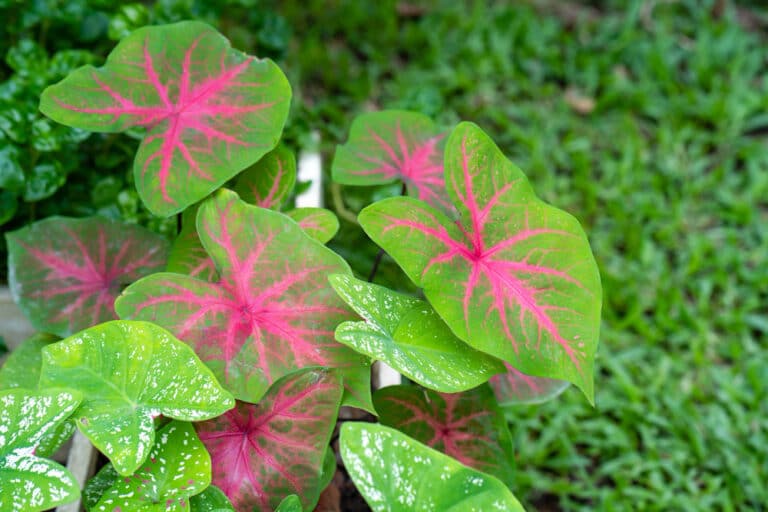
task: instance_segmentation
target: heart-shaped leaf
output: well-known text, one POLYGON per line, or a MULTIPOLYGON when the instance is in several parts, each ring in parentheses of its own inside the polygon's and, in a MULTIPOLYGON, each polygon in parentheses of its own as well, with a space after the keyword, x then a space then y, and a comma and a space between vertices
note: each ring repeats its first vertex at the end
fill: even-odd
POLYGON ((217 487, 213 485, 209 485, 207 489, 201 493, 190 498, 191 512, 235 512, 235 509, 225 494, 217 487))
POLYGON ((395 292, 381 286, 356 279, 346 275, 333 275, 328 278, 335 291, 366 321, 362 322, 345 322, 338 326, 335 334, 338 341, 375 360, 381 360, 409 378, 429 388, 447 392, 456 392, 472 388, 488 380, 491 376, 504 370, 503 363, 497 359, 475 350, 457 338, 428 304, 424 301, 395 292))
POLYGON ((426 116, 413 112, 392 110, 362 114, 354 119, 351 127, 349 139, 346 144, 337 147, 332 166, 333 181, 348 185, 373 185, 390 183, 400 179, 406 184, 409 195, 419 198, 435 206, 449 211, 451 207, 446 190, 443 173, 443 155, 442 144, 446 134, 441 130, 426 116))
POLYGON ((371 423, 346 423, 341 427, 340 448, 343 461, 356 486, 374 512, 494 511, 507 512, 523 512, 523 508, 505 485, 494 477, 465 466, 449 456, 432 449, 391 428, 371 423))
POLYGON ((127 288, 115 304, 120 316, 152 321, 164 326, 191 345, 226 387, 240 400, 258 402, 272 382, 302 367, 319 366, 341 368, 347 392, 347 403, 370 409, 370 361, 333 340, 333 332, 337 324, 354 317, 327 282, 328 273, 351 273, 346 262, 332 251, 306 235, 297 224, 280 213, 245 204, 231 191, 221 190, 201 205, 197 220, 198 232, 221 277, 219 283, 209 283, 183 275, 161 273, 150 276, 127 288))
MULTIPOLYGON (((38 389, 42 360, 42 349, 59 339, 57 337, 45 334, 37 334, 26 340, 13 351, 0 369, 0 389, 19 388, 24 388, 32 390, 38 389)), ((41 457, 49 457, 55 453, 61 445, 71 437, 75 430, 75 424, 71 421, 64 421, 51 430, 41 438, 34 453, 41 457)))
POLYGON ((506 362, 507 372, 493 377, 489 380, 500 406, 507 406, 521 404, 533 404, 545 402, 556 397, 569 387, 570 383, 561 380, 530 376, 518 371, 506 362))
POLYGON ((138 193, 151 212, 163 216, 171 215, 202 199, 241 171, 254 163, 277 144, 288 113, 291 91, 286 77, 271 60, 252 57, 231 48, 229 42, 212 27, 195 20, 168 25, 147 27, 136 30, 120 42, 110 54, 104 67, 85 66, 73 71, 62 81, 46 89, 42 94, 40 108, 43 113, 61 123, 93 131, 118 132, 137 126, 146 127, 147 133, 140 146, 134 162, 134 175, 138 193))
POLYGON ((0 391, 0 509, 4 512, 32 512, 45 510, 77 499, 80 494, 78 483, 68 470, 53 461, 36 456, 35 451, 40 441, 66 419, 77 407, 82 397, 78 392, 60 389, 47 389, 43 391, 32 391, 19 388, 0 391))
POLYGON ((101 322, 116 319, 113 303, 123 287, 141 277, 163 269, 167 259, 168 243, 164 238, 141 227, 103 218, 73 219, 52 217, 7 234, 9 253, 9 284, 15 301, 37 329, 63 337, 101 322))
POLYGON ((211 483, 211 458, 190 424, 182 422, 171 422, 156 433, 156 441, 140 469, 130 476, 116 479, 109 488, 104 491, 98 502, 89 510, 101 512, 152 510, 168 510, 180 511, 189 510, 190 497, 200 493, 211 483))
POLYGON ((263 157, 255 164, 240 174, 233 190, 247 203, 266 208, 278 210, 293 188, 296 180, 296 161, 292 152, 283 146, 279 146, 263 157))
POLYGON ((312 369, 292 374, 276 382, 257 405, 238 402, 236 408, 215 419, 197 424, 198 435, 210 452, 213 463, 213 482, 223 490, 238 511, 272 511, 284 496, 295 493, 300 496, 305 509, 313 507, 318 500, 321 489, 324 462, 330 437, 334 428, 343 392, 341 379, 335 372, 322 369, 312 369))
POLYGON ((322 243, 326 243, 332 239, 338 231, 339 227, 339 223, 335 214, 329 210, 321 208, 303 207, 287 211, 286 215, 296 221, 299 225, 308 235, 322 243))
POLYGON ((147 322, 113 321, 87 329, 71 337, 43 349, 41 386, 67 386, 82 392, 86 398, 73 416, 78 427, 110 460, 121 475, 131 475, 146 458, 155 438, 153 419, 161 414, 171 418, 192 421, 202 420, 218 416, 234 405, 231 395, 222 389, 210 371, 197 357, 189 347, 158 326, 147 322))
POLYGON ((509 485, 513 480, 513 454, 511 437, 504 414, 498 407, 492 389, 487 385, 483 385, 469 391, 453 394, 440 393, 411 386, 391 386, 380 389, 374 395, 374 404, 382 424, 396 428, 413 438, 458 460, 463 464, 493 475, 509 485))
POLYGON ((417 285, 422 287, 428 300, 457 336, 475 348, 501 358, 527 374, 571 381, 577 385, 592 403, 594 396, 592 371, 600 324, 601 290, 598 270, 585 235, 577 220, 567 213, 546 204, 536 197, 523 173, 508 161, 487 135, 474 124, 462 123, 452 132, 446 147, 446 184, 461 219, 454 222, 440 211, 423 202, 410 198, 390 198, 371 205, 361 212, 359 219, 367 234, 390 254, 417 285))

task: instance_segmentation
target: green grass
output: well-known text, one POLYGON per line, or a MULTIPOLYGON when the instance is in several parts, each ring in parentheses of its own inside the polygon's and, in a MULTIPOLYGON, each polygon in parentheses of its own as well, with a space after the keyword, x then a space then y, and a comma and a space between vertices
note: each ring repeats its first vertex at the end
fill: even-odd
MULTIPOLYGON (((358 7, 341 22, 302 26, 299 13, 288 14, 301 38, 287 60, 313 81, 305 89, 304 115, 325 122, 326 139, 343 140, 350 110, 375 106, 419 109, 448 124, 462 118, 479 123, 527 174, 542 198, 577 215, 588 232, 601 269, 605 289, 604 318, 596 377, 597 405, 594 409, 573 389, 551 403, 508 410, 517 452, 518 476, 515 491, 531 510, 759 510, 768 505, 768 250, 768 71, 765 56, 766 32, 739 26, 732 8, 719 20, 693 0, 659 4, 649 13, 637 1, 627 8, 602 5, 574 21, 496 2, 468 7, 449 1, 426 9, 420 17, 394 19, 384 8, 358 7), (381 16, 380 30, 364 30, 366 16, 381 16), (578 112, 568 91, 594 104, 578 112), (315 46, 333 40, 324 54, 315 46)), ((764 14, 752 13, 753 20, 764 20, 764 14)))

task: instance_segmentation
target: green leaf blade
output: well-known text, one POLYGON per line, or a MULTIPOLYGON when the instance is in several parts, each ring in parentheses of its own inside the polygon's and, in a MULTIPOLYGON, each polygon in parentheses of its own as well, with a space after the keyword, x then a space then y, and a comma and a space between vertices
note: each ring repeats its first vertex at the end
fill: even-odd
POLYGON ((121 475, 132 474, 146 458, 154 439, 153 418, 161 414, 186 421, 199 421, 217 416, 234 406, 233 397, 220 386, 211 372, 196 356, 190 348, 156 325, 145 322, 113 321, 91 328, 44 349, 41 385, 52 386, 64 383, 83 392, 86 398, 74 416, 78 427, 112 462, 121 475))
POLYGON ((356 485, 374 512, 405 512, 462 511, 485 512, 489 511, 522 512, 523 508, 503 483, 494 477, 464 466, 454 459, 430 448, 391 428, 375 424, 345 423, 341 429, 340 450, 346 467, 356 485))
POLYGON ((391 291, 384 287, 358 280, 346 275, 332 275, 328 279, 336 291, 354 310, 364 318, 365 322, 344 322, 336 328, 336 340, 373 359, 384 362, 409 378, 428 388, 446 392, 457 392, 472 388, 486 381, 493 375, 504 371, 503 364, 496 359, 472 348, 457 338, 426 302, 391 291))

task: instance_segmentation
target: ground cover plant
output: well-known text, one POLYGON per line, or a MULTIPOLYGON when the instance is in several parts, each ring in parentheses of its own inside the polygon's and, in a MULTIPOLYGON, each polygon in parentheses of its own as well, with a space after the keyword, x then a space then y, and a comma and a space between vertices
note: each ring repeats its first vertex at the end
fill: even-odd
POLYGON ((555 380, 571 383, 594 403, 593 365, 598 343, 602 292, 597 266, 582 228, 573 216, 538 199, 526 177, 479 126, 465 121, 443 131, 410 111, 384 111, 359 118, 333 166, 339 182, 361 185, 400 180, 403 196, 376 201, 359 212, 358 221, 369 237, 393 258, 424 297, 410 296, 355 278, 346 261, 324 245, 338 226, 331 212, 319 209, 279 211, 295 179, 294 159, 278 146, 292 92, 286 77, 272 61, 244 54, 206 23, 189 21, 137 29, 121 40, 101 67, 82 66, 42 92, 39 110, 56 122, 109 133, 143 128, 132 170, 138 194, 150 212, 189 223, 169 250, 165 239, 141 228, 96 217, 83 219, 49 218, 8 234, 10 290, 39 330, 65 339, 32 337, 3 367, 5 414, 0 435, 0 508, 16 511, 41 510, 77 499, 80 491, 69 472, 44 458, 78 428, 109 461, 83 488, 88 510, 313 510, 336 472, 337 456, 330 443, 341 405, 369 411, 394 428, 350 421, 340 428, 338 454, 360 493, 374 510, 523 510, 508 486, 513 470, 510 433, 496 397, 505 403, 542 399, 553 395, 543 384, 555 380), (403 369, 414 383, 371 393, 371 357, 403 369), (250 204, 225 185, 243 171, 233 186, 258 204, 250 204), (448 379, 434 376, 458 366, 463 368, 448 379))
MULTIPOLYGON (((40 2, 0 3, 4 19, 13 20, 0 28, 2 109, 24 97, 25 111, 36 115, 40 91, 84 62, 103 62, 115 37, 144 24, 192 18, 209 20, 242 49, 276 58, 294 85, 294 108, 284 135, 292 142, 309 125, 322 132, 328 168, 336 145, 346 139, 355 112, 387 108, 416 110, 445 127, 467 118, 477 122, 529 176, 539 196, 577 216, 591 239, 605 287, 601 342, 595 364, 599 382, 594 409, 572 387, 550 404, 506 407, 517 468, 512 488, 527 508, 550 510, 636 509, 653 510, 761 509, 768 500, 762 481, 767 472, 766 407, 766 280, 768 178, 764 136, 766 100, 765 15, 760 3, 680 0, 676 2, 532 2, 528 5, 487 2, 402 3, 342 1, 344 16, 324 2, 271 3, 165 1, 130 5, 78 0, 66 3, 76 14, 40 2), (81 49, 95 55, 36 85, 55 65, 42 66, 44 73, 18 73, 9 61, 23 39, 34 39, 52 58, 57 51, 81 49), (371 18, 378 20, 375 32, 367 29, 371 18)), ((95 134, 55 158, 79 158, 63 187, 48 199, 18 203, 17 215, 2 228, 10 230, 51 214, 83 216, 97 212, 168 233, 175 232, 176 222, 149 216, 130 183, 136 139, 119 135, 95 134)), ((331 244, 360 276, 367 276, 379 251, 339 210, 342 228, 331 244)), ((344 187, 344 200, 352 211, 401 189, 397 182, 370 189, 344 187)), ((385 255, 374 280, 409 295, 415 290, 385 255)), ((31 134, 27 114, 0 128, 2 140, 32 154, 32 141, 17 144, 8 127, 31 134)))

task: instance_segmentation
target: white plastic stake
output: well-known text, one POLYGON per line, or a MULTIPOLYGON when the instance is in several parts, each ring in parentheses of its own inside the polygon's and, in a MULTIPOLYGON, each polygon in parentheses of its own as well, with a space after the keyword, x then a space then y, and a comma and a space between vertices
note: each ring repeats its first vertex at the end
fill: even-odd
MULTIPOLYGON (((322 160, 318 150, 320 138, 318 131, 311 134, 312 147, 300 153, 298 161, 298 168, 297 172, 299 181, 311 181, 311 185, 308 190, 296 197, 296 207, 323 207, 322 182, 322 160)), ((379 361, 375 363, 373 374, 373 384, 375 389, 401 384, 402 380, 401 375, 391 367, 379 361)))

